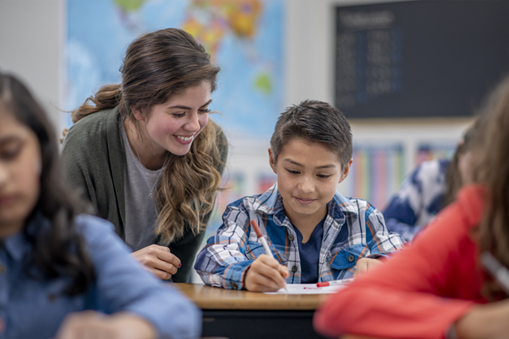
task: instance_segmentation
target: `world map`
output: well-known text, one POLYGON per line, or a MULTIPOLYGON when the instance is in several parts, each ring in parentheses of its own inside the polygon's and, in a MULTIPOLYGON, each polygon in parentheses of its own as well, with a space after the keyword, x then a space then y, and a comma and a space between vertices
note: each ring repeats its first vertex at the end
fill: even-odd
MULTIPOLYGON (((181 28, 193 35, 211 55, 213 62, 222 67, 218 77, 218 88, 212 95, 213 102, 210 108, 221 113, 211 117, 224 128, 227 135, 243 137, 266 137, 271 135, 278 115, 283 110, 282 103, 284 93, 283 78, 283 52, 284 0, 67 0, 67 32, 65 40, 65 83, 64 87, 65 109, 69 111, 76 108, 103 85, 110 83, 120 83, 120 67, 128 44, 141 34, 160 29, 171 27, 181 28)), ((68 113, 63 123, 67 126, 73 125, 68 113)))

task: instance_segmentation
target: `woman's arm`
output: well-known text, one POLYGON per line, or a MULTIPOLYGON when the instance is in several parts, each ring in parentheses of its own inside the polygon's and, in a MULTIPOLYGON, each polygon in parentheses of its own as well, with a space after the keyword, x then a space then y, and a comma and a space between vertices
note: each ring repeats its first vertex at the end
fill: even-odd
POLYGON ((181 266, 177 271, 172 277, 172 282, 178 282, 185 283, 189 282, 193 266, 194 261, 197 253, 202 243, 204 237, 205 231, 202 231, 196 235, 191 231, 191 230, 187 227, 183 237, 169 246, 171 253, 181 260, 181 266))
POLYGON ((456 205, 447 209, 441 217, 408 248, 402 250, 384 264, 374 268, 368 273, 360 277, 348 287, 333 296, 316 312, 314 323, 318 331, 329 336, 338 336, 344 333, 377 337, 404 338, 442 338, 450 326, 472 308, 475 302, 482 300, 479 293, 480 289, 479 275, 476 271, 476 246, 469 237, 467 228, 469 224, 462 216, 462 210, 456 205))

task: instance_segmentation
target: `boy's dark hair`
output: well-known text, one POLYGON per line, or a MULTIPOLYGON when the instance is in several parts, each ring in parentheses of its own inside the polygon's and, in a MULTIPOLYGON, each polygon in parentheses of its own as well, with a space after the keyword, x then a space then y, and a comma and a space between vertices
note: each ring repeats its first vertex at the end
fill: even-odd
POLYGON ((305 100, 297 105, 290 106, 280 116, 276 124, 274 132, 271 139, 271 147, 274 159, 272 161, 277 162, 278 156, 282 149, 291 139, 299 137, 314 142, 318 142, 326 146, 340 157, 342 168, 345 168, 352 156, 352 135, 350 126, 342 112, 325 102, 314 100, 305 100))
POLYGON ((79 213, 88 211, 87 207, 73 196, 64 185, 60 171, 59 152, 56 135, 45 112, 24 84, 14 76, 0 73, 0 109, 13 115, 17 121, 33 131, 37 137, 40 147, 42 166, 42 170, 40 178, 40 196, 34 209, 28 217, 23 231, 24 237, 34 246, 31 252, 25 259, 25 267, 29 275, 35 278, 55 279, 62 276, 68 279, 68 284, 65 288, 64 293, 71 296, 83 293, 92 286, 95 276, 94 268, 87 251, 85 241, 76 229, 75 218, 79 213), (30 222, 36 218, 39 213, 49 221, 48 226, 40 223, 29 228, 30 222))

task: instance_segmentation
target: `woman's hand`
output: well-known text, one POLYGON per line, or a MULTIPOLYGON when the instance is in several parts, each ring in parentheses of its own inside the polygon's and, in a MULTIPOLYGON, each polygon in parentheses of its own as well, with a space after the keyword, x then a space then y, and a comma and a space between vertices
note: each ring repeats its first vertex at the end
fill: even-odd
POLYGON ((252 263, 245 274, 244 281, 244 286, 248 291, 265 292, 276 291, 287 286, 285 280, 289 275, 288 267, 279 264, 279 263, 276 259, 272 258, 265 254, 262 254, 252 263))
POLYGON ((153 244, 132 253, 133 257, 141 263, 151 272, 161 279, 166 280, 170 279, 177 271, 181 266, 181 260, 171 253, 168 247, 153 244))
POLYGON ((357 268, 355 272, 354 273, 353 277, 356 278, 374 267, 384 264, 381 260, 368 258, 362 258, 357 261, 357 268))
POLYGON ((90 338, 99 339, 151 339, 156 338, 156 330, 147 320, 135 315, 127 313, 119 313, 109 316, 93 311, 83 311, 85 312, 72 313, 65 318, 59 329, 56 339, 86 339, 90 338))

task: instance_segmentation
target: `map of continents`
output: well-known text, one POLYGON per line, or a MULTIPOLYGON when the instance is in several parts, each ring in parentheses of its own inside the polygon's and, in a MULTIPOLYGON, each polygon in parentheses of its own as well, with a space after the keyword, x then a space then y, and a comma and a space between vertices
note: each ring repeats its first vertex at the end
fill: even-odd
MULTIPOLYGON (((213 95, 212 109, 219 111, 223 115, 213 115, 213 119, 223 126, 229 136, 266 137, 272 133, 278 114, 282 111, 283 87, 283 20, 284 0, 67 0, 67 32, 65 49, 66 71, 64 91, 65 109, 71 110, 79 106, 86 98, 95 93, 101 85, 120 82, 119 70, 127 45, 140 34, 168 27, 178 27, 184 29, 201 42, 221 69, 218 79, 218 89, 213 95)), ((64 124, 69 127, 72 123, 67 113, 64 124)))

